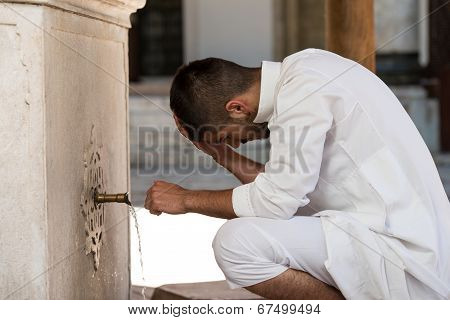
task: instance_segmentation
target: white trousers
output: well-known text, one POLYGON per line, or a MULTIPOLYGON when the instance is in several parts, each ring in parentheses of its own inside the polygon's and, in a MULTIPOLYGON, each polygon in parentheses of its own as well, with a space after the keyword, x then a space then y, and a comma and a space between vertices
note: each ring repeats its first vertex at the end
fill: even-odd
MULTIPOLYGON (((234 219, 227 222, 219 229, 213 242, 213 247, 217 263, 224 273, 230 288, 247 287, 274 278, 290 268, 306 272, 319 280, 339 289, 324 265, 327 258, 327 250, 320 217, 306 216, 295 216, 290 220, 278 220, 256 217, 247 217, 234 219)), ((405 271, 404 274, 409 294, 402 299, 442 299, 438 294, 405 271)))
POLYGON ((278 220, 256 217, 246 217, 234 219, 227 222, 219 229, 213 242, 213 247, 217 263, 222 270, 230 287, 234 288, 250 286, 275 277, 290 268, 303 271, 332 286, 337 287, 324 265, 327 255, 325 240, 320 218, 316 217, 296 216, 288 220, 278 220))

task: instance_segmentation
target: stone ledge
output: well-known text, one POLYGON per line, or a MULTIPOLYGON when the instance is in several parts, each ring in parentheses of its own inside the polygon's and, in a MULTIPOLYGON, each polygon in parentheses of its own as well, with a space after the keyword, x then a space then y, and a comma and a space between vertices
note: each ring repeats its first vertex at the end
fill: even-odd
POLYGON ((155 289, 151 300, 226 300, 245 300, 262 299, 261 297, 250 292, 242 288, 234 289, 230 289, 225 281, 216 281, 212 282, 195 283, 181 284, 173 284, 165 285, 155 289))
POLYGON ((8 1, 4 1, 5 4, 9 3, 24 4, 42 5, 55 8, 98 19, 124 27, 131 28, 130 15, 145 5, 146 0, 10 0, 8 1))
MULTIPOLYGON (((145 293, 146 299, 157 300, 258 300, 263 298, 242 288, 234 289, 230 289, 225 281, 214 281, 212 282, 189 283, 183 284, 170 284, 155 288, 146 288, 145 293)), ((141 291, 143 287, 133 286, 131 295, 131 299, 142 299, 141 291)))

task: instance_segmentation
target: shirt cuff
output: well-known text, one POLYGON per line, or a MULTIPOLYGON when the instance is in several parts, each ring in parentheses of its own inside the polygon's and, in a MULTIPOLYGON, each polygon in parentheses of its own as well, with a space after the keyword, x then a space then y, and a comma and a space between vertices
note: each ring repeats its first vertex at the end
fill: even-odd
POLYGON ((232 194, 232 203, 235 214, 239 217, 252 217, 256 216, 253 209, 251 205, 249 193, 250 184, 244 184, 233 189, 232 194))

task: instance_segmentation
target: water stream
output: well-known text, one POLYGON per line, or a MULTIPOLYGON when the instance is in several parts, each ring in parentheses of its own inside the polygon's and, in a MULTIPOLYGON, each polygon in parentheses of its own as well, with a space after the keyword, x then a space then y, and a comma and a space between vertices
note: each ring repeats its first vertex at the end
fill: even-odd
POLYGON ((133 217, 136 230, 138 239, 138 248, 140 257, 140 261, 141 269, 142 280, 145 280, 144 273, 144 268, 142 251, 141 240, 140 230, 136 211, 133 205, 129 205, 129 212, 132 216, 133 217))
MULTIPOLYGON (((144 270, 143 258, 141 242, 141 238, 139 225, 136 211, 133 205, 130 202, 129 207, 129 212, 133 218, 137 234, 138 240, 138 249, 140 257, 140 261, 141 269, 142 280, 145 281, 144 270)), ((145 290, 145 283, 144 285, 141 292, 142 295, 144 300, 146 299, 145 290)))

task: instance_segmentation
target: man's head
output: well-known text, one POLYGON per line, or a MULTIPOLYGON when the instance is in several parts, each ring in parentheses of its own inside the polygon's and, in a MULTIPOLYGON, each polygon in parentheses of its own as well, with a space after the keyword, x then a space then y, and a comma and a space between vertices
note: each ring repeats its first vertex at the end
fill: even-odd
POLYGON ((259 101, 261 68, 247 68, 225 60, 214 58, 209 58, 192 62, 179 68, 173 80, 170 95, 170 106, 175 116, 188 133, 190 139, 220 143, 224 142, 236 147, 240 143, 249 140, 262 137, 263 125, 259 125, 252 122, 257 113, 259 101))

